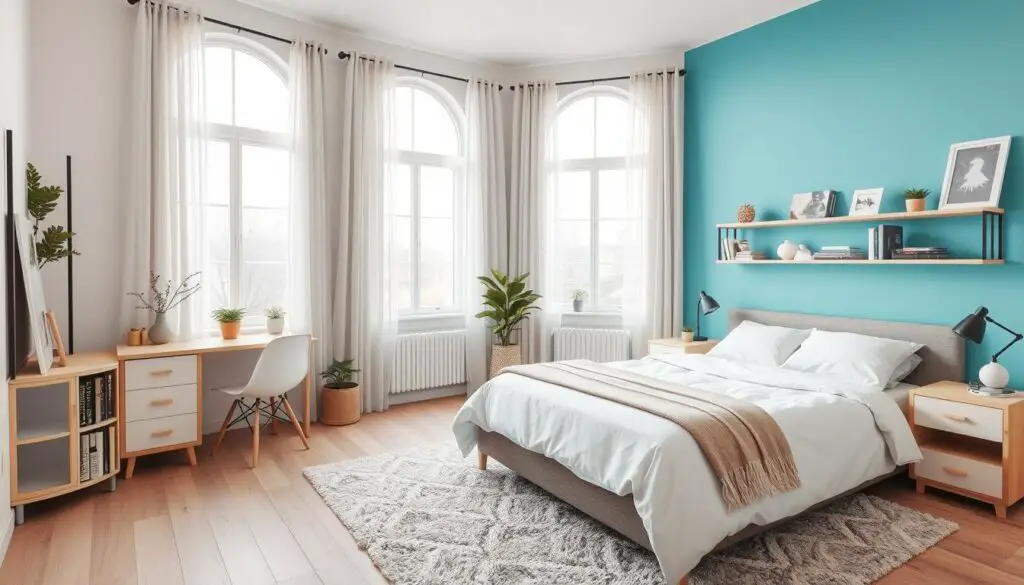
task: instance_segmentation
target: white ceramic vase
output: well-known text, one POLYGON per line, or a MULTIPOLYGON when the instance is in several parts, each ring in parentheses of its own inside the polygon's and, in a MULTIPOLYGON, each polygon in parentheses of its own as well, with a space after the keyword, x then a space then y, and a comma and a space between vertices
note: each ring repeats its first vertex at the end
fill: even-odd
POLYGON ((283 333, 284 327, 284 318, 283 317, 279 318, 266 318, 266 326, 268 334, 277 335, 283 333))
POLYGON ((1009 383, 1009 373, 1005 367, 994 361, 992 361, 981 368, 979 372, 979 381, 985 386, 990 388, 1001 389, 1006 387, 1009 383))
POLYGON ((800 244, 794 258, 795 261, 804 262, 811 261, 815 260, 813 254, 806 245, 800 244))
POLYGON ((798 251, 797 245, 786 239, 777 249, 777 253, 780 259, 788 261, 794 260, 798 251))

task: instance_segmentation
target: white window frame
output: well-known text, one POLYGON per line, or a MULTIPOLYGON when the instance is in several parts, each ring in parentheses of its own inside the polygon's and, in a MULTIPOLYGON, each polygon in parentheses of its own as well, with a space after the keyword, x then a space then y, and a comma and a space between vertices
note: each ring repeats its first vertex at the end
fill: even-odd
MULTIPOLYGON (((622 315, 622 305, 601 305, 599 295, 600 255, 599 175, 601 171, 618 170, 626 171, 626 154, 620 157, 596 157, 597 117, 597 108, 594 107, 594 124, 595 158, 564 159, 558 158, 556 172, 587 171, 590 176, 590 291, 585 313, 610 316, 622 315)), ((574 91, 559 100, 555 125, 563 112, 573 104, 586 98, 611 97, 629 103, 629 92, 616 87, 604 85, 596 85, 574 91)), ((563 319, 570 315, 572 301, 562 301, 563 319)), ((556 218, 556 222, 562 221, 556 218)))
MULTIPOLYGON (((465 143, 466 121, 462 109, 450 93, 441 86, 423 78, 402 76, 397 79, 396 88, 405 87, 426 92, 440 102, 450 116, 455 126, 458 149, 458 155, 443 155, 410 150, 396 149, 394 159, 396 163, 409 166, 411 183, 410 206, 410 222, 412 231, 410 237, 410 257, 411 309, 402 309, 399 313, 400 320, 409 322, 411 329, 432 328, 432 325, 411 325, 416 321, 427 321, 433 324, 433 318, 448 318, 462 315, 462 293, 460 284, 465 268, 459 264, 457 251, 464 236, 462 227, 465 222, 465 183, 466 161, 465 143), (454 253, 453 258, 453 305, 445 307, 421 307, 419 302, 420 292, 419 274, 420 248, 420 169, 425 166, 449 169, 454 172, 455 190, 453 202, 454 253)), ((415 109, 410 120, 415 130, 415 109)))
MULTIPOLYGON (((230 248, 228 305, 241 307, 242 243, 242 219, 243 211, 241 187, 241 153, 243 146, 268 147, 292 151, 292 139, 291 134, 274 132, 228 124, 209 122, 207 126, 207 142, 228 142, 229 154, 230 192, 227 206, 229 213, 229 236, 230 248)), ((264 63, 288 86, 290 73, 288 65, 282 58, 266 47, 259 43, 243 37, 227 33, 207 33, 204 37, 204 49, 218 47, 232 50, 232 72, 234 68, 236 52, 243 52, 264 63)), ((232 117, 236 116, 235 99, 235 81, 232 77, 231 89, 232 117)), ((263 330, 263 326, 254 323, 243 326, 243 331, 263 330)), ((207 320, 207 331, 213 332, 218 330, 213 321, 207 320)), ((224 205, 204 202, 205 208, 224 207, 224 205)), ((261 209, 255 206, 245 206, 251 209, 261 209)), ((286 261, 286 269, 290 272, 291 268, 286 261)))

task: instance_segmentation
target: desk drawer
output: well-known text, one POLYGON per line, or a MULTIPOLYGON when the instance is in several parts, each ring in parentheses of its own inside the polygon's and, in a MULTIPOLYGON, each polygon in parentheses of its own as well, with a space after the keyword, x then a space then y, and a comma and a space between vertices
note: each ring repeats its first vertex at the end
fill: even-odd
POLYGON ((191 384, 197 384, 197 356, 193 355, 179 356, 125 361, 125 387, 126 391, 191 384))
POLYGON ((127 422, 160 418, 192 413, 197 413, 197 388, 195 383, 186 385, 140 390, 126 394, 125 413, 127 422))
POLYGON ((914 400, 914 421, 917 425, 1001 443, 1003 439, 1003 410, 921 396, 916 396, 914 400))
POLYGON ((914 465, 914 472, 917 477, 931 480, 995 498, 1003 498, 1002 468, 997 465, 929 449, 926 445, 922 447, 923 460, 914 465))
POLYGON ((165 446, 170 446, 188 443, 193 443, 197 440, 198 424, 196 412, 176 416, 131 422, 126 423, 126 449, 128 453, 147 450, 165 446))

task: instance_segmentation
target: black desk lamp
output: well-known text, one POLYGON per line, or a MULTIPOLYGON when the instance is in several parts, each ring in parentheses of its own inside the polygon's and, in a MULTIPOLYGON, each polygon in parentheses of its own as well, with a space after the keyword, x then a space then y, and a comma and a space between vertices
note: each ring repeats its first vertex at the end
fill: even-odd
POLYGON ((718 310, 720 306, 714 299, 701 290, 698 302, 697 319, 697 323, 695 335, 693 339, 695 341, 707 341, 707 336, 700 336, 700 318, 701 314, 708 315, 718 310))
POLYGON ((1024 339, 1024 335, 1013 331, 993 319, 989 315, 989 310, 985 307, 980 307, 974 312, 963 319, 952 329, 957 335, 972 342, 980 344, 984 338, 987 323, 991 323, 1004 330, 1014 336, 1013 340, 992 356, 990 363, 981 368, 979 372, 979 381, 985 386, 998 389, 1005 388, 1009 382, 1009 372, 997 360, 999 356, 1016 343, 1024 339))

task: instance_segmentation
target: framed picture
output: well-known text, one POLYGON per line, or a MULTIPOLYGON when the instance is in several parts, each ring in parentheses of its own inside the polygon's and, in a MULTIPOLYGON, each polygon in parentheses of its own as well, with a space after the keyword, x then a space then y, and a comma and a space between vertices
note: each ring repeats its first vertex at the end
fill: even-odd
POLYGON ((884 188, 876 188, 874 189, 868 189, 856 190, 854 192, 849 212, 849 216, 855 216, 878 215, 883 198, 884 188))
POLYGON ((792 199, 789 216, 790 219, 810 219, 831 217, 834 210, 835 202, 835 191, 815 191, 815 192, 795 194, 792 199))
POLYGON ((14 219, 20 263, 24 278, 25 291, 28 308, 32 342, 40 373, 45 374, 51 368, 53 357, 53 343, 46 318, 46 305, 41 274, 36 258, 32 237, 32 226, 27 218, 15 213, 14 219))
POLYGON ((1010 148, 1011 136, 994 138, 951 145, 940 201, 939 208, 998 207, 1010 148))

